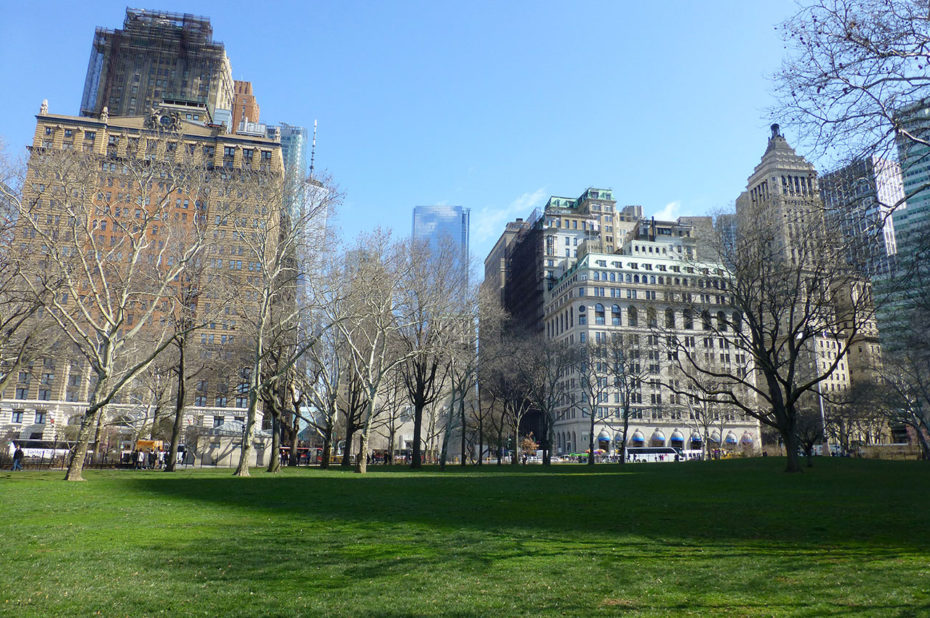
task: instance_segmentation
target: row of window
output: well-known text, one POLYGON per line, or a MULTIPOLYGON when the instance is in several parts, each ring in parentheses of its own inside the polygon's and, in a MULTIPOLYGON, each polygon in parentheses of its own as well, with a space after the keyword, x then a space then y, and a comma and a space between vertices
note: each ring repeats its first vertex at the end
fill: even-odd
MULTIPOLYGON (((11 423, 16 424, 23 424, 25 417, 25 410, 13 410, 11 414, 11 423)), ((36 410, 34 414, 33 424, 46 424, 47 420, 47 412, 42 410, 36 410)))

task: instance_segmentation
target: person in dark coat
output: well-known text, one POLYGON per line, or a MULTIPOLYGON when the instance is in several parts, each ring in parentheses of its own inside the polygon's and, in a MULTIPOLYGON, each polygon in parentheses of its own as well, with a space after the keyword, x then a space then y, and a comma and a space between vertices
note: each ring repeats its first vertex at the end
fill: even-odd
POLYGON ((19 444, 17 444, 13 456, 13 462, 12 471, 23 470, 22 463, 24 456, 24 452, 19 444))

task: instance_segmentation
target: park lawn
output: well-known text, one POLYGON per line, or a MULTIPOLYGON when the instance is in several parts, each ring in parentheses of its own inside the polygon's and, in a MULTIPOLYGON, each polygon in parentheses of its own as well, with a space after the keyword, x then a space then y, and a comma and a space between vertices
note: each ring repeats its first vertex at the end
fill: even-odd
POLYGON ((930 615, 930 466, 923 463, 818 458, 815 467, 798 475, 783 474, 784 460, 765 458, 714 462, 586 466, 453 468, 412 473, 400 467, 363 476, 337 470, 291 469, 274 476, 254 469, 251 479, 233 478, 228 470, 191 470, 172 474, 148 471, 86 471, 87 483, 64 483, 60 472, 0 472, 0 613, 14 615, 285 615, 533 615, 537 614, 844 615, 930 615))

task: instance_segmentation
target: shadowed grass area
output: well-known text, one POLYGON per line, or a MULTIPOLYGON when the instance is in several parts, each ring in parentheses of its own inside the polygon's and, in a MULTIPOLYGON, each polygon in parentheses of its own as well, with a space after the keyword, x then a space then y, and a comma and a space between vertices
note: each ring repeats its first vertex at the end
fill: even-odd
POLYGON ((0 612, 14 614, 199 614, 206 615, 285 614, 460 615, 601 614, 808 614, 927 615, 930 611, 930 469, 920 463, 825 459, 801 475, 785 475, 783 460, 769 459, 620 466, 492 467, 411 473, 401 468, 360 476, 345 472, 301 469, 240 479, 223 470, 179 472, 89 471, 87 484, 65 484, 57 473, 0 473, 0 532, 4 568, 0 570, 0 612))

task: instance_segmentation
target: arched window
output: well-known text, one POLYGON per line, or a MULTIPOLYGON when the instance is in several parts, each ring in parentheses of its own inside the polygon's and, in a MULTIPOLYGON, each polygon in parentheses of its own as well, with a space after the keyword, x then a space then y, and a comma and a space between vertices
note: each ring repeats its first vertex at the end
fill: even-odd
POLYGON ((706 331, 711 330, 712 326, 711 321, 711 317, 709 311, 704 310, 701 315, 702 321, 702 328, 706 331))
POLYGON ((604 325, 606 320, 605 319, 605 309, 603 304, 597 303, 595 306, 595 323, 598 325, 604 325))
POLYGON ((694 322, 692 313, 691 309, 687 308, 683 311, 683 325, 684 329, 692 330, 694 327, 694 322))
POLYGON ((619 305, 615 304, 612 307, 612 325, 617 326, 621 326, 621 310, 619 305))
POLYGON ((646 311, 647 317, 647 326, 650 328, 657 328, 658 326, 657 315, 654 307, 648 307, 646 311))
POLYGON ((732 322, 733 328, 735 332, 741 332, 742 328, 742 315, 738 312, 734 312, 732 315, 732 322))
POLYGON ((725 313, 722 311, 717 311, 717 325, 718 329, 722 332, 726 332, 728 330, 728 326, 726 320, 725 313))
POLYGON ((638 326, 638 312, 636 308, 631 306, 632 307, 628 307, 628 317, 627 322, 629 327, 634 327, 638 326))
POLYGON ((665 311, 665 327, 671 329, 675 328, 675 321, 674 310, 671 308, 667 308, 665 311))

